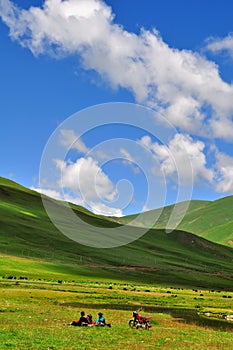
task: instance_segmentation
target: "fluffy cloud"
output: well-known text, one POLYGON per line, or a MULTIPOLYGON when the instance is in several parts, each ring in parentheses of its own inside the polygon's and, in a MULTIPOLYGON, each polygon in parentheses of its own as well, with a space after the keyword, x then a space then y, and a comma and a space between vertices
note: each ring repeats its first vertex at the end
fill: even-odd
POLYGON ((71 195, 59 192, 59 191, 47 188, 41 188, 31 187, 30 189, 42 194, 43 194, 56 200, 64 201, 72 203, 77 205, 84 206, 85 206, 85 202, 80 198, 71 196, 71 195))
POLYGON ((126 149, 122 148, 120 150, 120 154, 123 158, 126 163, 135 163, 135 159, 132 156, 126 149))
POLYGON ((121 147, 119 154, 122 156, 123 160, 123 164, 130 166, 135 174, 136 174, 140 173, 140 169, 137 165, 137 161, 136 160, 126 149, 122 148, 121 147))
POLYGON ((84 199, 88 203, 89 201, 104 200, 110 201, 114 200, 117 195, 117 193, 114 185, 108 177, 102 170, 99 166, 97 161, 90 157, 86 158, 80 158, 75 162, 66 162, 61 160, 57 160, 56 163, 57 167, 61 170, 62 178, 60 185, 60 187, 68 189, 74 191, 78 192, 84 199))
POLYGON ((33 190, 58 200, 65 200, 69 202, 87 207, 95 213, 102 215, 119 217, 123 215, 122 209, 109 206, 103 202, 104 200, 108 201, 112 201, 116 198, 117 194, 115 186, 99 166, 97 161, 90 158, 79 158, 75 163, 56 160, 56 164, 62 175, 62 179, 59 185, 61 191, 45 188, 38 188, 32 187, 33 190))
POLYGON ((216 165, 218 174, 217 179, 218 183, 216 187, 217 192, 228 193, 233 193, 233 157, 231 157, 223 153, 219 152, 217 152, 216 157, 217 161, 216 165))
POLYGON ((30 189, 37 192, 45 195, 49 197, 53 198, 57 200, 63 200, 62 196, 60 192, 52 189, 39 188, 35 187, 30 187, 30 189))
POLYGON ((68 130, 62 129, 60 133, 61 135, 61 144, 65 146, 68 149, 66 150, 72 149, 76 149, 78 152, 86 154, 89 150, 88 148, 81 139, 82 138, 78 137, 73 130, 68 130))
POLYGON ((122 87, 130 90, 137 100, 155 108, 165 115, 174 125, 187 132, 232 139, 233 135, 228 130, 228 125, 232 124, 233 104, 233 86, 223 81, 219 74, 217 65, 197 53, 191 51, 172 48, 167 45, 156 30, 150 31, 142 30, 139 35, 126 31, 119 25, 114 23, 114 16, 110 7, 100 0, 46 0, 42 8, 32 7, 28 10, 19 10, 10 0, 0 0, 0 14, 4 22, 9 26, 11 39, 18 41, 21 45, 30 49, 35 55, 44 54, 49 54, 57 56, 75 54, 79 56, 85 69, 92 69, 96 71, 114 87, 122 87), (221 125, 221 132, 217 131, 221 125))
POLYGON ((117 208, 110 207, 101 202, 95 202, 97 203, 92 202, 91 201, 90 206, 92 210, 95 214, 109 216, 122 217, 123 215, 123 213, 121 209, 117 208))
POLYGON ((233 58, 233 35, 231 32, 229 35, 223 38, 212 38, 208 39, 208 43, 207 44, 206 49, 214 53, 226 52, 227 53, 233 58))
MULTIPOLYGON (((55 190, 42 188, 31 187, 31 190, 33 190, 37 192, 45 195, 54 199, 69 202, 78 205, 83 206, 87 206, 86 202, 80 198, 76 197, 73 197, 67 194, 62 195, 60 192, 55 190)), ((89 207, 93 212, 94 213, 99 215, 112 216, 119 217, 123 216, 123 213, 121 209, 107 206, 103 203, 99 202, 89 202, 88 208, 89 207)))
POLYGON ((171 139, 168 145, 162 145, 156 142, 153 143, 150 136, 145 136, 138 142, 145 147, 150 150, 161 166, 161 170, 168 176, 173 176, 178 170, 180 178, 185 179, 187 175, 187 165, 184 160, 188 157, 190 161, 192 168, 194 181, 202 179, 212 182, 214 177, 214 174, 212 170, 207 168, 206 163, 206 158, 204 152, 205 144, 202 142, 193 140, 189 135, 177 134, 171 139))

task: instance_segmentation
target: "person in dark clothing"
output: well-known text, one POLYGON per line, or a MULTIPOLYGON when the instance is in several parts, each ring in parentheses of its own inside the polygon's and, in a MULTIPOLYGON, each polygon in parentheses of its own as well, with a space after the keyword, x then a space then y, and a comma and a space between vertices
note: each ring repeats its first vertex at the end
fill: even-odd
POLYGON ((76 326, 87 326, 89 323, 88 319, 85 315, 85 313, 86 312, 82 311, 79 320, 74 320, 71 324, 71 325, 76 326))

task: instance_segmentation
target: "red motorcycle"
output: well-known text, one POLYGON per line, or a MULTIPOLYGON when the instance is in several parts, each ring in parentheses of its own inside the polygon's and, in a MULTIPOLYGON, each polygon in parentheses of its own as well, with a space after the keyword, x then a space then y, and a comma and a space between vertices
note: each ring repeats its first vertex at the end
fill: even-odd
POLYGON ((133 314, 133 318, 131 318, 129 322, 129 326, 132 328, 136 328, 136 329, 140 328, 144 328, 148 330, 151 328, 151 323, 150 325, 151 317, 148 317, 140 315, 137 311, 134 311, 133 314))

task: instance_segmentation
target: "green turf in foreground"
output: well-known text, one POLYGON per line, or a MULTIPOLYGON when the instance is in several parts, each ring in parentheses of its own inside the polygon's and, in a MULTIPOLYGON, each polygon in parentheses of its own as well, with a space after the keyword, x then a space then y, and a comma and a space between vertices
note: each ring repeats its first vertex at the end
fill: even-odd
MULTIPOLYGON (((216 320, 198 316, 197 311, 201 314, 215 314, 216 319, 222 314, 232 313, 230 299, 223 298, 223 293, 202 291, 196 292, 188 289, 175 289, 160 287, 150 287, 150 292, 145 292, 146 286, 127 285, 128 291, 123 291, 122 284, 114 283, 110 291, 108 282, 87 282, 65 283, 61 285, 57 283, 46 281, 10 281, 3 279, 0 285, 0 349, 63 349, 67 350, 72 349, 154 349, 158 348, 165 349, 232 349, 232 337, 233 325, 220 319, 216 320), (95 316, 99 310, 103 311, 107 321, 112 324, 112 328, 107 329, 97 328, 79 328, 69 326, 70 322, 78 317, 79 313, 83 309, 95 316), (140 307, 144 309, 143 313, 153 318, 151 331, 139 330, 133 330, 128 327, 128 322, 134 309, 140 307), (203 321, 201 327, 197 322, 197 318, 203 321), (201 292, 204 294, 203 298, 198 297, 201 292), (166 293, 169 289, 171 294, 166 293)), ((227 294, 232 296, 233 292, 227 294)))

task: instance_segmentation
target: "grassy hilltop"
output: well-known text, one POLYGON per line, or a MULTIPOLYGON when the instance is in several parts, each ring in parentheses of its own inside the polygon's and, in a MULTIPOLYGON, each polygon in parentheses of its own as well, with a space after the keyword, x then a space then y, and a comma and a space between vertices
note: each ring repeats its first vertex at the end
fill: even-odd
MULTIPOLYGON (((233 247, 233 196, 229 196, 215 201, 194 200, 190 201, 189 207, 181 223, 179 224, 178 229, 193 233, 208 240, 231 247, 233 247)), ((159 218, 154 225, 154 228, 164 229, 166 226, 174 205, 172 205, 164 208, 159 218)), ((147 227, 153 218, 157 216, 160 209, 156 209, 142 214, 140 217, 139 225, 147 227)), ((132 221, 137 215, 131 215, 119 219, 118 222, 125 223, 132 221)))
MULTIPOLYGON (((233 276, 232 271, 233 249, 219 245, 187 232, 178 230, 167 235, 163 229, 151 229, 137 241, 121 247, 108 249, 100 249, 88 247, 75 242, 66 237, 52 224, 45 211, 39 194, 4 178, 0 178, 0 248, 2 265, 1 273, 6 275, 10 273, 18 274, 26 270, 25 265, 29 258, 32 264, 32 268, 28 269, 29 273, 39 275, 43 271, 54 276, 60 273, 62 276, 66 274, 72 277, 79 273, 90 278, 97 276, 119 280, 123 278, 129 280, 136 280, 142 282, 169 284, 206 287, 219 287, 233 289, 233 276)), ((83 220, 89 223, 92 230, 96 226, 105 228, 119 225, 108 218, 95 215, 83 208, 72 205, 74 212, 83 220)), ((190 210, 190 214, 199 208, 206 208, 211 204, 193 202, 192 206, 197 209, 190 210)), ((90 234, 87 229, 86 235, 90 234)))

